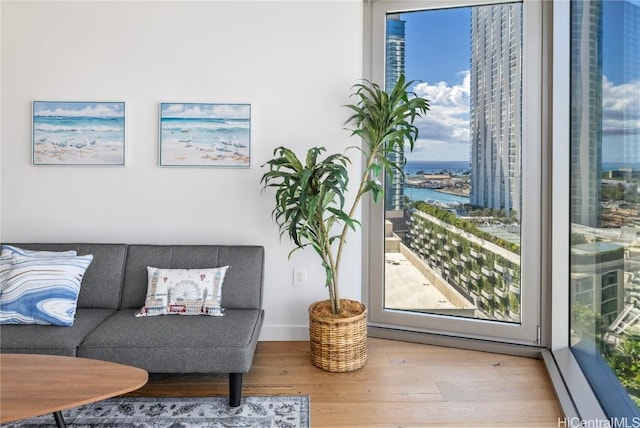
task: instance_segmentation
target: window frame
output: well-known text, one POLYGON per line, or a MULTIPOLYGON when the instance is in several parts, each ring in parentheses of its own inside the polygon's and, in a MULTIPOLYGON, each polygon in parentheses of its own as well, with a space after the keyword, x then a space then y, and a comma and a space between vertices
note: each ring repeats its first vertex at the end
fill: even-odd
MULTIPOLYGON (((543 346, 549 343, 548 335, 541 334, 542 315, 541 288, 543 266, 539 263, 521 264, 523 284, 532 284, 523 289, 521 312, 522 319, 520 324, 467 318, 454 318, 437 314, 419 315, 408 315, 415 321, 407 322, 407 314, 400 311, 384 309, 384 241, 382 235, 384 220, 384 210, 369 198, 363 205, 363 224, 365 233, 363 237, 363 285, 363 298, 368 302, 370 327, 391 330, 402 326, 402 330, 430 334, 434 334, 529 346, 543 346)), ((542 260, 542 247, 543 207, 534 201, 542 198, 542 149, 544 145, 542 127, 542 37, 542 2, 532 1, 523 1, 523 83, 522 92, 523 104, 522 127, 522 193, 528 196, 523 199, 521 224, 530 226, 521 229, 521 260, 542 260)), ((486 5, 514 2, 506 0, 414 0, 373 0, 365 3, 365 23, 364 78, 377 83, 384 83, 385 33, 386 14, 423 10, 486 5)))

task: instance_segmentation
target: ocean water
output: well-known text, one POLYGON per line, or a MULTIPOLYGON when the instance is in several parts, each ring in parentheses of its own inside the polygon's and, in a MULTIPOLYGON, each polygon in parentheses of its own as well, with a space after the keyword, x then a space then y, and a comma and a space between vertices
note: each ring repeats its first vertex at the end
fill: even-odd
POLYGON ((405 186, 403 194, 413 201, 438 201, 446 204, 457 203, 468 204, 470 199, 471 198, 439 192, 438 192, 433 189, 412 187, 405 186))
POLYGON ((412 161, 408 160, 404 169, 406 175, 415 175, 418 171, 422 171, 426 173, 436 173, 444 171, 459 173, 470 170, 470 161, 412 161))
POLYGON ((195 147, 226 149, 223 151, 235 151, 242 154, 248 154, 250 145, 250 119, 208 118, 161 118, 161 143, 189 143, 195 147))
MULTIPOLYGON (((404 169, 406 175, 415 175, 418 171, 422 171, 426 173, 437 173, 441 171, 460 172, 470 171, 471 167, 469 161, 412 161, 408 160, 404 169)), ((640 163, 636 162, 612 162, 604 161, 602 164, 602 171, 615 170, 621 168, 631 168, 635 170, 640 170, 640 163)))
MULTIPOLYGON (((467 161, 407 161, 404 170, 406 175, 415 175, 419 171, 426 173, 438 173, 444 171, 459 173, 470 171, 470 163, 467 161)), ((404 186, 404 194, 414 201, 438 201, 446 204, 453 203, 461 203, 465 204, 469 203, 470 198, 438 192, 433 189, 404 186)), ((602 162, 602 168, 604 171, 622 168, 632 168, 635 170, 640 170, 640 163, 606 162, 602 162)))
MULTIPOLYGON (((437 173, 446 171, 454 173, 462 173, 470 170, 470 165, 468 161, 407 161, 404 170, 406 175, 416 175, 419 170, 425 173, 437 173)), ((410 199, 414 201, 437 201, 446 204, 457 203, 468 204, 470 198, 461 196, 439 192, 433 189, 404 186, 404 194, 410 199)))
POLYGON ((33 130, 34 144, 51 144, 61 147, 84 144, 105 147, 114 147, 123 148, 125 135, 124 129, 124 117, 93 117, 71 116, 33 116, 33 130))

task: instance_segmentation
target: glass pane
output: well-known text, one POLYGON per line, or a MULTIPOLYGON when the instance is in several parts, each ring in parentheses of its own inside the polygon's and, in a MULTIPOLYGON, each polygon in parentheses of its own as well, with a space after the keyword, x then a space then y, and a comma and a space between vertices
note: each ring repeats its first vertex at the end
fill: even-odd
POLYGON ((613 415, 637 414, 640 393, 640 253, 640 1, 572 1, 571 6, 571 35, 570 202, 571 224, 570 316, 571 347, 606 411, 613 415))
POLYGON ((409 80, 415 80, 412 90, 430 101, 431 111, 416 123, 421 131, 413 152, 405 151, 405 180, 398 177, 386 182, 385 215, 385 308, 418 314, 431 313, 516 323, 521 321, 520 245, 522 105, 522 5, 518 3, 424 11, 387 15, 386 82, 388 89, 403 72, 409 80))

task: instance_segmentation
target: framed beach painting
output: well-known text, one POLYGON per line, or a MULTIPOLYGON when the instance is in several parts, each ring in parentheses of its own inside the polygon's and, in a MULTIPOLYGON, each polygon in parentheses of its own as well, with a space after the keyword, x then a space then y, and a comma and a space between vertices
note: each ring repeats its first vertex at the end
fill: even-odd
POLYGON ((250 104, 179 103, 160 103, 160 166, 201 166, 224 167, 250 167, 250 145, 251 125, 250 104))
POLYGON ((125 102, 77 102, 33 101, 33 122, 32 161, 34 165, 125 165, 125 102))

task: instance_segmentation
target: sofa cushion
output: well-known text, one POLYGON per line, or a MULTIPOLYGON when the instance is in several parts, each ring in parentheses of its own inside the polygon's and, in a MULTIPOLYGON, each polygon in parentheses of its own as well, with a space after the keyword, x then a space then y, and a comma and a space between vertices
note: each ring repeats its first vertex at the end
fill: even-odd
POLYGON ((71 326, 74 321, 78 296, 83 276, 93 259, 92 255, 69 257, 35 257, 26 255, 14 254, 12 264, 7 276, 0 299, 0 324, 31 324, 71 326))
POLYGON ((262 310, 236 310, 227 308, 224 317, 134 317, 135 310, 120 310, 96 329, 90 333, 78 350, 78 356, 111 361, 142 368, 153 373, 241 373, 249 371, 262 323, 264 314, 262 310))
POLYGON ((74 250, 79 255, 93 254, 94 259, 85 274, 78 299, 78 308, 101 308, 118 309, 121 293, 127 247, 125 244, 85 244, 79 243, 59 244, 37 243, 16 243, 12 245, 31 250, 57 251, 74 250))
POLYGON ((76 312, 76 321, 72 327, 32 325, 0 325, 0 351, 7 353, 29 353, 48 354, 68 356, 76 356, 76 349, 88 334, 107 319, 111 315, 116 311, 112 309, 87 309, 79 308, 76 312))
POLYGON ((262 303, 264 248, 260 246, 170 245, 130 245, 128 251, 121 308, 139 309, 145 302, 147 286, 147 266, 168 269, 199 269, 226 266, 231 266, 226 274, 224 282, 224 291, 222 297, 222 307, 229 309, 261 309, 262 303))
POLYGON ((218 268, 206 269, 160 269, 153 267, 147 267, 148 277, 147 294, 145 304, 135 316, 150 316, 176 314, 183 315, 199 315, 222 316, 224 310, 221 306, 221 298, 223 282, 228 266, 218 268))

